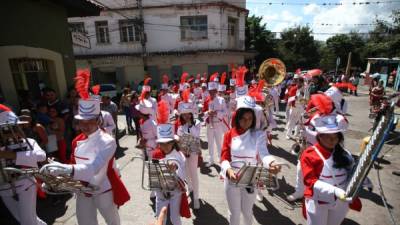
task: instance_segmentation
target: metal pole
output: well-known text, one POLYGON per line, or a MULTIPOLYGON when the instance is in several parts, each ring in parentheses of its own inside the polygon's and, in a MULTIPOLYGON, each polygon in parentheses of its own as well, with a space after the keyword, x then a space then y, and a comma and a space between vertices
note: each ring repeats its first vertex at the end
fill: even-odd
POLYGON ((142 47, 142 57, 144 72, 147 73, 147 59, 146 40, 146 36, 144 28, 144 20, 143 13, 142 0, 137 0, 137 2, 139 10, 139 23, 140 35, 140 39, 142 47))

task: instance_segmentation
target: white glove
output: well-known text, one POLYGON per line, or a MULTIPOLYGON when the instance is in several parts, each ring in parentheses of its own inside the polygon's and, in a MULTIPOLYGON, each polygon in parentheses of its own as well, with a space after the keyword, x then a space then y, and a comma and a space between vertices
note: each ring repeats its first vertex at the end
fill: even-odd
POLYGON ((54 161, 42 167, 40 170, 41 173, 45 173, 56 176, 63 175, 71 175, 71 174, 73 170, 73 166, 68 164, 62 164, 54 161))
POLYGON ((352 198, 346 197, 346 193, 343 189, 336 187, 335 186, 334 192, 335 196, 340 200, 342 201, 351 202, 352 200, 352 198))

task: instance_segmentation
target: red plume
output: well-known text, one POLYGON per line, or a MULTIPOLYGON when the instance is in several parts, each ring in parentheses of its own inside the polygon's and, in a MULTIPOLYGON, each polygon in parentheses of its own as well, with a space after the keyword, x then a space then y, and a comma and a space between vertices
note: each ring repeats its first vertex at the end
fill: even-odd
POLYGON ((162 78, 163 82, 164 83, 168 84, 169 79, 168 75, 164 74, 162 78))
POLYGON ((2 104, 0 104, 0 112, 4 112, 4 111, 8 112, 12 111, 10 108, 2 104))
POLYGON ((187 103, 188 102, 189 102, 190 95, 191 91, 190 93, 190 88, 185 89, 182 93, 182 100, 187 103))
POLYGON ((210 82, 214 82, 218 76, 219 75, 217 71, 216 73, 215 73, 211 75, 209 80, 210 82))
POLYGON ((328 96, 324 94, 313 94, 310 99, 309 103, 308 103, 306 111, 309 111, 310 109, 317 108, 317 111, 321 114, 328 114, 332 112, 333 108, 333 103, 332 99, 328 96))
POLYGON ((169 115, 169 109, 168 104, 165 100, 161 100, 158 104, 157 111, 157 120, 158 124, 164 124, 168 123, 169 115))
POLYGON ((152 80, 151 77, 149 77, 144 80, 143 85, 149 85, 149 82, 152 80))
POLYGON ((79 69, 74 79, 75 79, 75 88, 78 93, 82 99, 88 99, 89 97, 89 89, 90 77, 90 73, 89 69, 79 69))
POLYGON ((227 77, 226 72, 223 72, 221 76, 220 83, 221 84, 225 84, 226 77, 226 75, 227 77))
POLYGON ((233 68, 231 73, 231 77, 232 79, 236 79, 236 70, 237 69, 233 68))
POLYGON ((238 68, 236 72, 236 85, 239 86, 244 86, 245 84, 245 76, 248 70, 247 69, 245 66, 242 66, 238 68))
POLYGON ((92 88, 91 88, 94 95, 99 95, 100 91, 100 85, 94 85, 96 86, 92 86, 92 88))
POLYGON ((187 72, 184 72, 181 77, 180 83, 182 84, 186 82, 186 80, 189 75, 187 72))

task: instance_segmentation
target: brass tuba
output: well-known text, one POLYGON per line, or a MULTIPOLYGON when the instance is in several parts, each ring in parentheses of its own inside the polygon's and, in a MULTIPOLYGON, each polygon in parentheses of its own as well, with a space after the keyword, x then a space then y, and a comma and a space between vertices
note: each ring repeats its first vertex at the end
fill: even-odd
POLYGON ((266 86, 270 87, 273 86, 280 84, 284 79, 286 74, 286 68, 284 63, 280 60, 276 58, 270 58, 266 60, 260 65, 258 73, 259 79, 261 79, 265 80, 266 86))

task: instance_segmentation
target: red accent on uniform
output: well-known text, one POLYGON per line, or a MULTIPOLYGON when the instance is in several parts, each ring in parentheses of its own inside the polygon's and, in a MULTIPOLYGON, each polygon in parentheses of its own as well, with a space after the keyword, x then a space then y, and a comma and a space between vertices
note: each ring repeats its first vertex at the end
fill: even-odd
POLYGON ((232 128, 231 129, 227 131, 224 135, 223 140, 223 145, 221 151, 221 162, 225 160, 230 161, 228 162, 232 161, 231 158, 231 146, 232 138, 233 138, 240 135, 244 133, 244 130, 240 129, 232 128))

